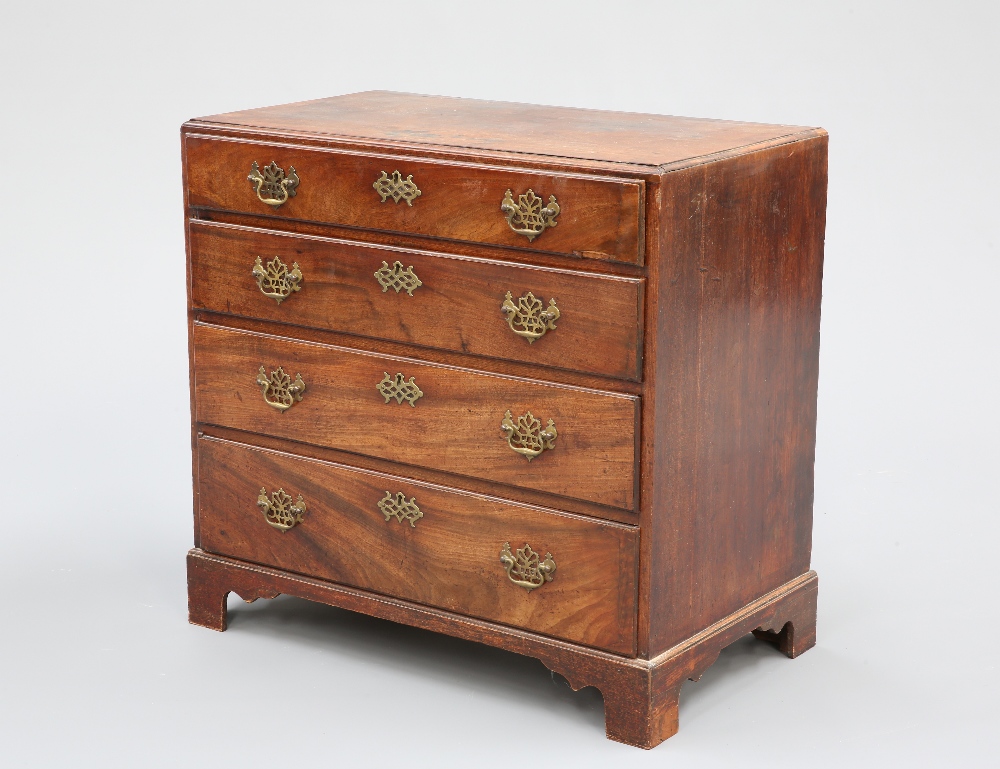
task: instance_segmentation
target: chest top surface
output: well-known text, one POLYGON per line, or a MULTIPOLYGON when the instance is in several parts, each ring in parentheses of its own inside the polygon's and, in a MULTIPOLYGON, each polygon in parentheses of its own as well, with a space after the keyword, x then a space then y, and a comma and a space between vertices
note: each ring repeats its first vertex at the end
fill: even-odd
POLYGON ((425 145, 652 166, 682 163, 715 154, 748 148, 757 144, 818 133, 820 129, 753 123, 583 109, 377 91, 370 91, 334 97, 203 117, 196 123, 347 139, 425 145))

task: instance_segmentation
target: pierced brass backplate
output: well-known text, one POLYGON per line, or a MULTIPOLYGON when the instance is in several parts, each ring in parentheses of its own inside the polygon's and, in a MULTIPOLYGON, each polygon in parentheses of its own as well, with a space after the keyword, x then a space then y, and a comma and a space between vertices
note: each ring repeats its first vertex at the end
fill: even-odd
POLYGON ((508 224, 515 233, 526 236, 530 242, 547 228, 557 226, 556 218, 561 210, 554 195, 549 195, 548 206, 542 207, 542 198, 538 197, 531 189, 519 196, 517 204, 514 203, 512 192, 508 188, 501 206, 501 211, 505 214, 508 224))
POLYGON ((303 277, 297 262, 293 262, 291 270, 276 256, 264 266, 262 258, 258 256, 252 271, 252 275, 256 280, 261 292, 266 296, 273 299, 279 304, 292 293, 300 290, 303 277))
POLYGON ((395 261, 391 269, 386 261, 382 261, 382 267, 373 274, 381 286, 384 294, 390 288, 394 289, 397 294, 402 290, 406 291, 409 296, 413 296, 413 291, 423 284, 414 273, 412 265, 404 269, 401 261, 395 261))
POLYGON ((375 387, 385 399, 386 404, 395 399, 398 405, 405 401, 413 408, 417 400, 424 395, 416 384, 412 376, 406 381, 402 373, 398 373, 393 377, 384 371, 384 377, 375 387))
POLYGON ((545 559, 541 560, 539 554, 533 551, 527 543, 515 553, 511 552, 509 541, 503 545, 500 555, 500 561, 504 568, 510 581, 517 585, 525 588, 528 592, 552 580, 552 576, 556 571, 556 564, 551 553, 546 553, 545 559))
POLYGON ((515 424, 510 410, 506 410, 500 429, 506 437, 509 445, 512 450, 524 456, 529 462, 540 454, 546 449, 554 449, 557 432, 553 420, 549 419, 546 428, 542 429, 540 420, 534 417, 530 411, 519 417, 515 424))
POLYGON ((400 172, 396 169, 391 177, 383 170, 381 176, 373 183, 373 187, 380 196, 383 203, 391 197, 397 205, 400 200, 405 200, 408 206, 412 206, 412 202, 423 193, 412 180, 412 174, 403 179, 400 172))
POLYGON ((257 503, 265 517, 268 524, 283 532, 292 528, 298 523, 303 522, 303 515, 306 511, 306 504, 301 493, 293 506, 292 497, 281 488, 276 491, 268 498, 266 489, 262 487, 258 496, 257 503))
POLYGON ((293 166, 289 166, 288 174, 273 161, 263 169, 259 168, 258 163, 254 160, 250 174, 247 178, 253 186, 260 201, 275 208, 279 207, 287 201, 289 197, 294 197, 300 181, 293 166))
POLYGON ((501 308, 512 331, 527 340, 529 344, 545 335, 546 331, 556 329, 555 321, 560 318, 560 313, 554 297, 549 300, 549 306, 545 308, 542 301, 534 296, 530 291, 522 296, 514 303, 511 292, 508 291, 501 308))
POLYGON ((424 515, 417 505, 413 496, 407 501, 403 492, 399 492, 394 496, 387 490, 384 497, 377 504, 387 523, 394 516, 398 522, 408 521, 411 527, 415 529, 415 522, 424 515))
POLYGON ((306 384, 297 372, 294 382, 281 366, 268 376, 264 366, 260 366, 255 383, 261 388, 265 403, 283 412, 301 400, 306 388, 306 384))

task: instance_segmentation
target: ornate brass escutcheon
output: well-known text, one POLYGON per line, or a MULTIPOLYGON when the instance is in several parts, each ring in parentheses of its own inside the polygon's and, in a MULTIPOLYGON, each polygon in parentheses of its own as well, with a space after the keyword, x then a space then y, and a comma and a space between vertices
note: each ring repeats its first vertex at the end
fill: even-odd
POLYGON ((506 437, 509 445, 512 450, 526 457, 529 462, 540 454, 546 449, 554 449, 557 432, 553 420, 549 419, 546 428, 542 429, 540 420, 534 417, 530 411, 519 417, 515 424, 510 410, 506 410, 500 429, 506 437))
POLYGON ((301 493, 293 506, 292 497, 281 488, 276 491, 268 498, 266 489, 262 487, 258 496, 257 503, 265 517, 268 524, 277 529, 284 532, 292 528, 298 523, 303 522, 303 515, 306 511, 306 504, 301 493))
POLYGON ((262 258, 258 256, 252 271, 252 275, 256 280, 260 290, 264 295, 275 300, 279 304, 292 293, 300 290, 303 277, 297 262, 293 262, 291 270, 276 256, 264 266, 262 258))
POLYGON ((528 592, 552 580, 552 576, 556 571, 556 564, 551 553, 546 553, 545 559, 541 560, 539 554, 533 551, 527 543, 515 553, 511 552, 509 541, 503 547, 500 554, 500 561, 504 568, 510 581, 517 585, 525 588, 528 592))
POLYGON ((383 203, 391 197, 397 205, 400 200, 405 200, 408 206, 412 206, 412 202, 423 193, 412 180, 412 174, 403 179, 400 172, 396 169, 391 177, 383 170, 381 176, 373 183, 373 187, 380 196, 383 203))
POLYGON ((423 284, 413 272, 412 264, 404 270, 401 261, 395 261, 391 269, 386 261, 383 261, 381 268, 373 273, 382 288, 384 294, 389 288, 393 288, 397 294, 402 290, 406 291, 409 296, 413 296, 413 291, 423 284))
POLYGON ((526 193, 519 195, 517 204, 513 201, 512 192, 508 188, 501 206, 501 211, 505 214, 508 224, 515 233, 526 236, 530 242, 547 228, 557 226, 556 218, 561 210, 554 195, 549 195, 548 206, 542 207, 542 199, 535 194, 532 189, 528 189, 526 193))
POLYGON ((287 201, 289 197, 294 197, 300 181, 293 166, 289 166, 288 174, 273 161, 262 169, 260 169, 257 162, 253 161, 251 171, 247 178, 254 188, 259 200, 264 203, 275 208, 279 207, 287 201))
POLYGON ((554 297, 549 300, 549 306, 545 308, 542 301, 534 296, 530 291, 519 298, 515 305, 511 292, 507 291, 505 301, 501 304, 501 309, 512 331, 527 340, 529 344, 545 335, 546 331, 556 329, 555 321, 560 318, 560 313, 554 297))
POLYGON ((265 402, 269 405, 283 412, 301 400, 303 394, 306 389, 306 385, 298 372, 293 380, 280 366, 268 376, 263 365, 257 373, 256 383, 261 389, 265 402))
POLYGON ((394 377, 390 377, 388 373, 384 371, 384 378, 375 387, 385 399, 386 405, 394 398, 398 405, 405 401, 413 408, 417 400, 424 395, 416 384, 412 376, 406 381, 402 373, 397 373, 394 377))
POLYGON ((384 497, 377 504, 387 523, 394 516, 398 522, 408 521, 411 527, 415 529, 415 522, 424 515, 417 505, 413 496, 407 501, 403 492, 399 492, 394 496, 387 490, 384 497))

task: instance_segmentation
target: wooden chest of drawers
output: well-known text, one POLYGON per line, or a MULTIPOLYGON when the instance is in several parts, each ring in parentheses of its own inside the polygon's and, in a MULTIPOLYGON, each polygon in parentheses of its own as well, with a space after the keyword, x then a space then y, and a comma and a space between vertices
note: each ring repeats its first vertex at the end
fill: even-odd
POLYGON ((708 668, 723 647, 750 631, 794 657, 815 643, 817 579, 810 562, 820 292, 826 191, 826 133, 818 129, 601 112, 373 92, 197 119, 182 126, 188 257, 196 547, 188 555, 190 621, 223 631, 229 592, 250 600, 287 593, 538 657, 577 687, 595 685, 604 694, 608 737, 649 748, 676 732, 679 687, 708 668))

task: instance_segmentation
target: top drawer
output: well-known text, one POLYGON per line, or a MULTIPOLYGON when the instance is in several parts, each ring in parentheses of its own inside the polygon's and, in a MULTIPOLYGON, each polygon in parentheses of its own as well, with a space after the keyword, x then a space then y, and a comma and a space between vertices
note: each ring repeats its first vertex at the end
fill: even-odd
POLYGON ((642 265, 642 227, 644 183, 640 181, 367 154, 272 143, 230 140, 190 135, 185 138, 189 206, 256 214, 504 246, 526 248, 642 265))

